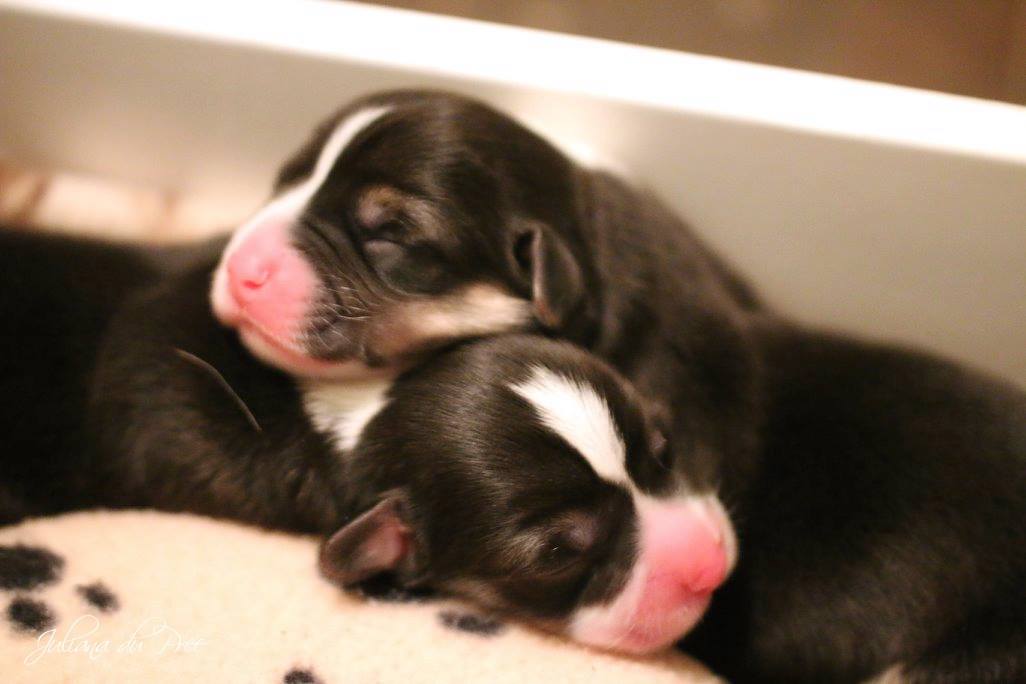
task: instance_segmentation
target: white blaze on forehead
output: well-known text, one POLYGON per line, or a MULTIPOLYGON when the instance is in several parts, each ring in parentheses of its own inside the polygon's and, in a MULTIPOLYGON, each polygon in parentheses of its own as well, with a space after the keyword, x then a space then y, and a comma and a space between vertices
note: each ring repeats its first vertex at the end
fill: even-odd
POLYGON ((232 308, 225 265, 231 255, 247 238, 256 229, 271 223, 280 222, 288 225, 295 221, 326 179, 338 158, 357 135, 389 111, 391 107, 371 107, 359 110, 340 121, 321 149, 311 175, 300 183, 272 199, 236 230, 224 251, 211 288, 211 302, 215 312, 228 310, 232 308))
POLYGON ((512 390, 532 404, 544 424, 564 439, 584 457, 599 476, 608 481, 633 489, 633 485, 626 470, 626 447, 606 401, 592 386, 564 376, 540 366, 534 368, 531 376, 526 381, 510 386, 512 390))
POLYGON ((313 185, 314 192, 325 180, 338 158, 357 135, 388 111, 392 107, 380 106, 362 109, 342 119, 328 138, 320 152, 312 174, 302 185, 313 185))
POLYGON ((332 438, 336 445, 343 451, 349 451, 358 443, 363 431, 370 422, 387 404, 387 393, 391 385, 391 379, 373 378, 361 381, 355 380, 341 382, 335 381, 306 381, 302 387, 304 408, 316 429, 332 438))
POLYGON ((387 107, 374 107, 360 110, 342 120, 328 138, 320 152, 311 175, 300 183, 272 199, 236 231, 225 252, 226 257, 254 229, 270 220, 294 220, 325 181, 338 158, 353 139, 363 130, 391 109, 387 107))
POLYGON ((342 120, 330 135, 321 149, 311 175, 297 185, 289 189, 272 200, 241 228, 239 232, 248 232, 248 226, 260 224, 268 218, 286 218, 293 221, 323 184, 338 159, 356 136, 388 111, 390 107, 373 107, 360 110, 342 120))

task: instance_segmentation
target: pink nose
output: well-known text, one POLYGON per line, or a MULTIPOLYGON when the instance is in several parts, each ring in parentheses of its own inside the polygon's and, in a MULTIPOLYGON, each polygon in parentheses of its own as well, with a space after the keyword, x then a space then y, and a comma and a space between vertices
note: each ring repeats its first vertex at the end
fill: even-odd
POLYGON ((652 507, 641 512, 641 543, 642 553, 650 570, 649 580, 650 588, 660 594, 679 594, 683 597, 709 594, 723 583, 728 573, 728 560, 723 533, 712 519, 690 507, 669 506, 652 507))
POLYGON ((239 305, 243 307, 258 300, 265 295, 264 286, 268 284, 279 268, 279 256, 254 249, 239 249, 232 255, 227 264, 231 294, 239 305))
POLYGON ((269 222, 258 227, 233 249, 225 263, 228 291, 246 320, 254 324, 265 333, 283 340, 290 340, 301 327, 310 307, 316 283, 316 276, 306 258, 289 243, 287 223, 269 222))

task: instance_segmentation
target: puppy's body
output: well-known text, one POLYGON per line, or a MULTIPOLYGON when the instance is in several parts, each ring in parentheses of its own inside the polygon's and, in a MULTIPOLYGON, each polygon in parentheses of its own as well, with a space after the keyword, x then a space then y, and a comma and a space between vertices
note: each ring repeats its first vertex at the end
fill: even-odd
MULTIPOLYGON (((208 462, 202 469, 206 479, 221 470, 220 479, 231 480, 229 463, 240 462, 225 451, 239 439, 217 442, 211 435, 227 395, 214 379, 175 351, 178 343, 225 369, 235 384, 268 388, 250 400, 272 402, 277 393, 297 395, 293 384, 278 373, 248 361, 232 335, 218 326, 206 310, 204 293, 209 286, 209 272, 224 242, 179 249, 144 248, 0 229, 0 268, 4 284, 0 312, 6 328, 0 339, 0 379, 4 426, 3 485, 0 489, 0 521, 9 522, 27 516, 97 505, 146 505, 174 487, 198 496, 196 475, 176 481, 172 463, 182 464, 179 474, 189 471, 185 461, 208 462)), ((289 525, 290 510, 281 506, 275 513, 287 521, 276 524, 268 514, 259 520, 268 525, 289 525)), ((273 422, 288 402, 275 402, 263 420, 273 422)), ((212 496, 209 506, 221 505, 222 514, 237 502, 212 496)), ((294 431, 303 423, 290 416, 280 421, 294 431)), ((225 416, 224 435, 229 435, 237 413, 225 416)), ((296 444, 283 451, 283 461, 291 451, 300 452, 306 445, 296 444)), ((254 439, 255 447, 285 447, 281 440, 273 446, 254 439)), ((194 509, 179 496, 179 503, 167 507, 194 509)))
POLYGON ((3 402, 4 447, 0 456, 5 483, 0 493, 0 520, 10 520, 14 510, 20 515, 59 510, 81 505, 65 475, 82 469, 83 420, 89 381, 104 328, 128 291, 158 278, 157 269, 144 252, 130 248, 76 240, 59 240, 11 230, 0 230, 0 272, 4 281, 0 293, 0 319, 4 328, 0 338, 0 396, 3 402))
POLYGON ((775 322, 758 326, 765 372, 765 416, 760 462, 743 498, 729 502, 742 547, 737 573, 719 593, 704 623, 684 643, 733 681, 864 682, 893 666, 913 682, 1010 682, 1026 680, 1026 397, 1021 390, 927 354, 818 333, 775 322))

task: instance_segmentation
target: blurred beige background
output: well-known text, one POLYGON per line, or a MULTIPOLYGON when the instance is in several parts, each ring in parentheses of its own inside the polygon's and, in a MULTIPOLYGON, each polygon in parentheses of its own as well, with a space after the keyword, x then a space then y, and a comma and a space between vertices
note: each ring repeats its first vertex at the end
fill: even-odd
POLYGON ((369 0, 370 3, 588 36, 891 83, 1022 104, 1026 104, 1026 0, 584 0, 573 2, 554 0, 369 0))

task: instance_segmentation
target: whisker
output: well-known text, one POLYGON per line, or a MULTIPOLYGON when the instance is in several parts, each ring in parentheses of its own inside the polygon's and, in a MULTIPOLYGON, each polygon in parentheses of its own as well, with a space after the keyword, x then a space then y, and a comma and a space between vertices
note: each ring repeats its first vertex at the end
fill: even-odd
POLYGON ((262 429, 254 415, 239 394, 235 391, 224 377, 214 366, 195 355, 179 348, 174 348, 174 351, 183 359, 202 369, 212 376, 218 383, 233 399, 248 421, 255 431, 262 432, 262 429))

